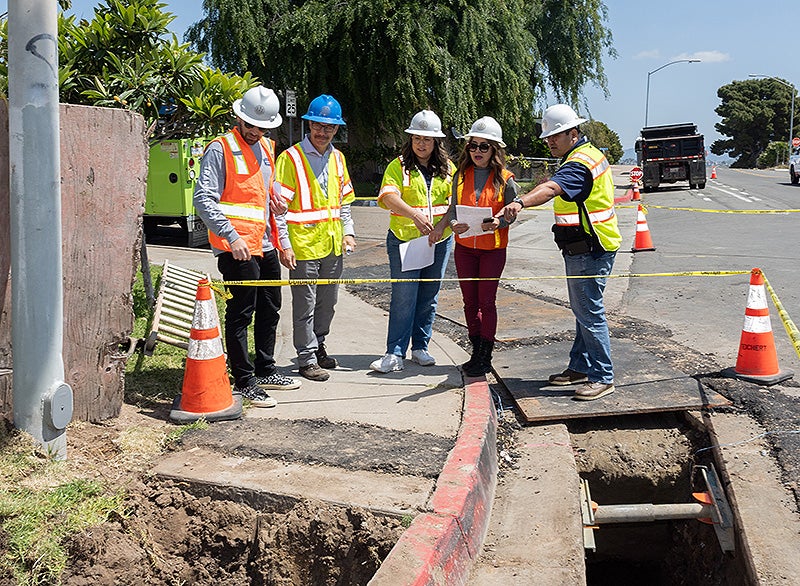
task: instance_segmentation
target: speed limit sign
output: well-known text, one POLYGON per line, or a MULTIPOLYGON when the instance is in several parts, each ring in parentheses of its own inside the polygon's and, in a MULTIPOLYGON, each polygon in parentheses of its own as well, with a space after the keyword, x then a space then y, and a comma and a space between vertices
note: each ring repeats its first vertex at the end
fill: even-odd
POLYGON ((796 148, 796 147, 800 147, 800 137, 794 137, 792 140, 792 146, 796 148))
POLYGON ((632 182, 637 182, 641 180, 643 176, 643 172, 641 168, 637 167, 633 167, 630 172, 630 178, 632 182))
POLYGON ((296 101, 296 91, 287 89, 285 93, 285 102, 286 116, 289 118, 295 118, 297 114, 296 101))

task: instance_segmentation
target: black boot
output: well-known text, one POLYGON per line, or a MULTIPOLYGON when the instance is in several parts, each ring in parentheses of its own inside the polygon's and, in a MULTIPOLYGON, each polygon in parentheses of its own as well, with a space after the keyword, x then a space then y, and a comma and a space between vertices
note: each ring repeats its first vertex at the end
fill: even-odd
MULTIPOLYGON (((470 359, 462 365, 462 371, 466 374, 468 370, 473 371, 477 368, 479 361, 478 357, 480 349, 481 339, 479 335, 474 336, 469 336, 472 346, 472 351, 470 359)), ((472 377, 477 375, 468 375, 472 377)))
POLYGON ((492 372, 492 366, 491 362, 494 344, 494 340, 481 339, 480 346, 480 352, 478 356, 479 362, 478 368, 480 369, 482 374, 486 374, 492 372))
POLYGON ((474 363, 469 367, 465 364, 463 368, 463 373, 468 376, 473 377, 483 376, 492 370, 491 361, 494 341, 486 339, 480 338, 478 344, 477 352, 474 363))

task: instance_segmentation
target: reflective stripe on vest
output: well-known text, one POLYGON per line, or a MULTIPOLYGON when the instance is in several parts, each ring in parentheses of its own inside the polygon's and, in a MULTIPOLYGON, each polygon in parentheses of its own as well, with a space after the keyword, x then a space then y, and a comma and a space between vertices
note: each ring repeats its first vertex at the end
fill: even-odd
MULTIPOLYGON (((579 213, 557 214, 555 216, 555 221, 557 225, 566 226, 577 226, 580 222, 580 217, 579 213)), ((588 213, 592 224, 596 224, 604 222, 614 217, 615 215, 615 211, 612 207, 607 209, 588 213)))
POLYGON ((231 133, 227 133, 223 138, 227 142, 232 154, 235 165, 236 173, 241 175, 248 174, 248 170, 244 155, 237 142, 235 136, 231 133))

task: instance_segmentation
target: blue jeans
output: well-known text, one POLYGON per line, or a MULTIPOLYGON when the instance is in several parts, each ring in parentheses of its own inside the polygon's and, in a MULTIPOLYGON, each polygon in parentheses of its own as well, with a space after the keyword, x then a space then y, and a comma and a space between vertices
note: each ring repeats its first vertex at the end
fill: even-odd
MULTIPOLYGON (((594 279, 567 279, 567 284, 570 306, 576 319, 576 335, 570 354, 569 369, 586 374, 590 382, 613 383, 614 380, 610 349, 610 340, 603 300, 603 295, 606 283, 606 278, 594 279)), ((573 255, 563 254, 567 276, 584 275, 609 275, 612 270, 616 252, 601 252, 573 255)))
MULTIPOLYGON (((427 349, 432 333, 432 327, 438 301, 438 295, 441 285, 441 281, 392 283, 387 340, 387 353, 405 357, 410 341, 412 350, 427 349)), ((444 276, 452 245, 452 236, 436 244, 433 264, 422 269, 402 272, 399 248, 402 242, 389 230, 386 243, 391 279, 440 279, 444 276)))

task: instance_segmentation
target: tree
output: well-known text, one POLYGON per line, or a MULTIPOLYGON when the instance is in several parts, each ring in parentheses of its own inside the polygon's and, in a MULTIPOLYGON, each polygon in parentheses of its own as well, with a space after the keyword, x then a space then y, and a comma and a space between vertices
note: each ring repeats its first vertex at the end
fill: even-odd
POLYGON ((715 112, 722 118, 722 122, 716 124, 715 129, 721 134, 732 138, 715 141, 711 146, 711 152, 717 155, 727 155, 737 159, 731 166, 736 167, 757 167, 759 157, 772 141, 787 141, 789 134, 789 125, 791 97, 792 88, 774 79, 767 78, 741 81, 735 81, 719 88, 717 94, 721 101, 715 112))
MULTIPOLYGON (((126 108, 140 113, 146 118, 152 140, 173 137, 218 134, 231 124, 231 103, 258 82, 251 74, 231 75, 210 68, 203 63, 203 55, 190 50, 188 42, 181 44, 166 27, 175 19, 171 13, 163 11, 165 4, 156 0, 106 0, 95 9, 93 20, 76 22, 76 17, 58 14, 60 101, 67 103, 126 108)), ((6 94, 8 68, 7 19, 0 20, 0 90, 6 94)), ((61 8, 69 7, 69 0, 60 1, 61 8)))
POLYGON ((435 110, 447 125, 463 132, 476 118, 489 113, 503 125, 505 141, 513 144, 518 137, 535 133, 533 104, 542 106, 547 86, 559 100, 577 103, 582 87, 590 82, 605 89, 606 80, 602 64, 602 54, 615 55, 610 32, 603 25, 608 13, 601 0, 436 0, 432 1, 338 0, 203 0, 204 17, 189 28, 186 37, 197 49, 207 52, 213 65, 235 71, 251 71, 273 88, 296 88, 300 104, 321 93, 333 94, 342 104, 349 128, 366 144, 398 140, 413 113, 425 107, 435 110))
POLYGON ((605 123, 594 120, 581 124, 581 130, 588 138, 591 143, 603 151, 610 164, 616 164, 622 157, 624 153, 619 136, 616 132, 612 131, 605 123))
POLYGON ((776 141, 769 143, 768 147, 759 155, 757 163, 757 167, 762 169, 764 168, 773 167, 786 162, 788 157, 788 143, 785 141, 776 141))

